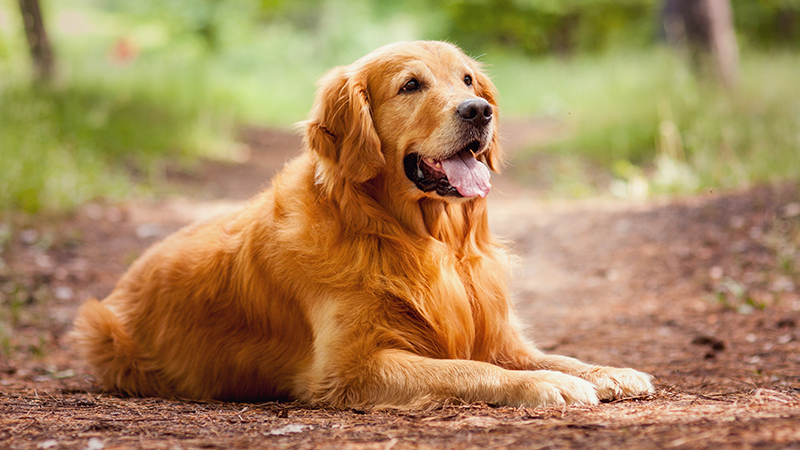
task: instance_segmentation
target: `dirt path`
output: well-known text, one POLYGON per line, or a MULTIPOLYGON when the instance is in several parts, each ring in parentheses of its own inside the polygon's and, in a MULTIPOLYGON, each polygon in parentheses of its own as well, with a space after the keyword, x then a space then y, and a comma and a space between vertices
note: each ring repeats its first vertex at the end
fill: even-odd
MULTIPOLYGON (((319 410, 292 404, 240 404, 119 398, 101 392, 64 339, 78 304, 88 296, 105 297, 128 264, 150 244, 189 222, 238 206, 260 188, 300 145, 296 137, 267 130, 250 130, 243 134, 251 153, 247 164, 204 163, 194 174, 170 173, 179 194, 156 202, 134 201, 121 205, 89 204, 68 218, 0 222, 0 421, 0 448, 337 448, 341 447, 374 448, 708 448, 717 447, 800 448, 800 275, 800 196, 793 185, 636 203, 607 200, 549 202, 503 177, 496 177, 490 205, 494 232, 509 239, 519 259, 513 283, 519 313, 542 348, 597 363, 637 367, 658 377, 657 395, 596 406, 560 409, 496 408, 483 405, 447 405, 438 410, 401 412, 319 410)), ((507 147, 513 149, 538 136, 523 124, 512 124, 507 147)))

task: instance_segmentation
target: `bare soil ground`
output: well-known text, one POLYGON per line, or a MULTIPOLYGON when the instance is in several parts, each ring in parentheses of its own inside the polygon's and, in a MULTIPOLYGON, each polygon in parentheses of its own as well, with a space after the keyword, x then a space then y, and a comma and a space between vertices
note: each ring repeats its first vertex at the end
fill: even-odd
MULTIPOLYGON (((495 180, 490 203, 494 232, 507 238, 518 260, 513 283, 519 314, 542 349, 602 364, 634 367, 657 376, 658 392, 652 396, 622 400, 591 407, 515 408, 454 404, 423 411, 333 410, 286 403, 244 404, 125 398, 103 392, 69 347, 66 336, 78 305, 88 296, 105 297, 128 265, 149 245, 193 220, 236 207, 267 184, 272 174, 298 151, 300 141, 292 135, 270 130, 245 130, 243 137, 251 152, 247 163, 204 162, 192 173, 170 172, 176 194, 155 201, 133 200, 120 205, 98 202, 85 205, 68 217, 0 218, 0 448, 40 449, 163 448, 624 448, 800 448, 800 216, 800 195, 796 185, 771 186, 636 203, 611 200, 551 201, 514 181, 514 168, 495 180)), ((537 137, 526 124, 510 124, 506 147, 512 150, 537 137)))

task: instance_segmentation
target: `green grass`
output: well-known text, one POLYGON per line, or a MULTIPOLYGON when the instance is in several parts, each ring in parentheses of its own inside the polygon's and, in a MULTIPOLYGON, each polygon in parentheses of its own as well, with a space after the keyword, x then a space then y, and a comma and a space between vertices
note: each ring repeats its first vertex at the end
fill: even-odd
POLYGON ((536 61, 499 57, 490 67, 502 96, 502 107, 507 115, 544 115, 562 120, 568 129, 565 138, 525 152, 519 158, 531 158, 542 152, 566 158, 580 157, 608 170, 624 183, 646 181, 649 192, 692 192, 706 188, 738 186, 800 178, 800 84, 796 81, 800 68, 800 53, 742 53, 740 81, 733 91, 726 91, 708 76, 696 76, 680 58, 664 48, 646 52, 585 56, 567 60, 552 58, 536 61))
POLYGON ((0 209, 33 212, 68 208, 99 196, 124 197, 134 186, 131 175, 146 183, 158 181, 160 164, 165 158, 176 159, 192 154, 202 153, 220 137, 206 137, 206 131, 221 137, 224 131, 218 118, 207 120, 208 113, 196 105, 182 104, 176 96, 160 97, 157 87, 164 88, 163 83, 150 88, 121 85, 113 86, 74 84, 61 87, 46 87, 21 83, 4 87, 0 92, 0 152, 3 162, 0 166, 0 209), (209 128, 202 127, 210 121, 209 128))

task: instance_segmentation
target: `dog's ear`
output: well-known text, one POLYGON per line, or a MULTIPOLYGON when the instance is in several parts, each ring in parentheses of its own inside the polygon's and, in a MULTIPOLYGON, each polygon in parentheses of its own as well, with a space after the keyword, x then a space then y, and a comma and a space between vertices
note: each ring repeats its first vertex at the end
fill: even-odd
POLYGON ((504 164, 504 155, 499 142, 498 120, 499 112, 497 102, 498 92, 488 76, 484 74, 478 65, 474 71, 475 75, 473 82, 476 94, 480 97, 485 99, 492 105, 494 121, 494 130, 491 143, 489 148, 485 155, 485 161, 489 168, 498 173, 504 164))
POLYGON ((313 108, 306 123, 305 139, 307 147, 333 163, 342 170, 342 175, 353 182, 360 183, 374 178, 385 164, 385 159, 381 151, 381 144, 373 123, 365 78, 358 73, 349 73, 346 67, 337 67, 328 72, 320 81, 313 108))

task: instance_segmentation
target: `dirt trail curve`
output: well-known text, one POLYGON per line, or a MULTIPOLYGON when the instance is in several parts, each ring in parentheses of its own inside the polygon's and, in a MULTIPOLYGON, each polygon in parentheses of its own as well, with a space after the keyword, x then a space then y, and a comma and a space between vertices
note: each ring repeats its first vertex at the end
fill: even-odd
MULTIPOLYGON (((394 448, 715 448, 800 448, 800 291, 796 269, 800 267, 800 196, 793 185, 634 203, 609 200, 549 201, 502 176, 495 176, 490 202, 491 224, 496 233, 507 238, 519 259, 513 283, 519 314, 542 349, 598 363, 639 368, 658 377, 658 394, 592 407, 548 408, 495 408, 483 405, 447 405, 438 410, 401 412, 311 409, 295 404, 241 404, 121 398, 102 393, 69 348, 64 337, 78 304, 88 296, 105 297, 127 265, 150 244, 189 222, 236 207, 259 190, 299 147, 299 138, 279 131, 254 129, 243 132, 247 163, 204 162, 193 174, 169 173, 178 194, 156 202, 136 200, 120 205, 101 203, 85 205, 71 217, 1 225, 0 241, 5 247, 0 264, 4 322, 13 329, 3 331, 0 358, 0 448, 394 448)), ((521 122, 508 124, 505 147, 513 151, 538 138, 534 123, 521 122)))

